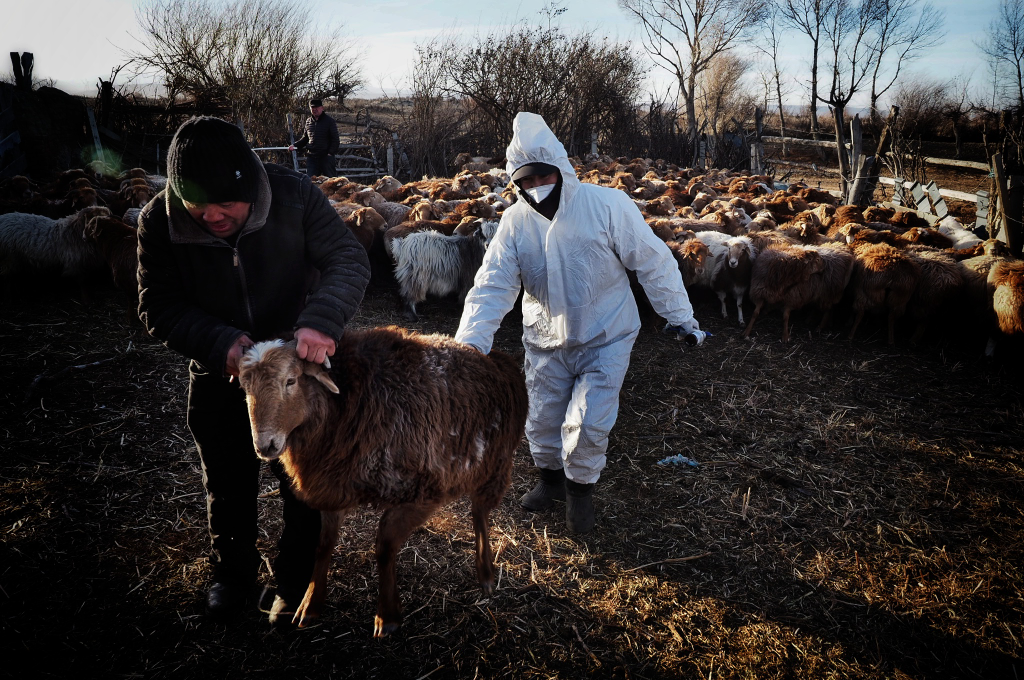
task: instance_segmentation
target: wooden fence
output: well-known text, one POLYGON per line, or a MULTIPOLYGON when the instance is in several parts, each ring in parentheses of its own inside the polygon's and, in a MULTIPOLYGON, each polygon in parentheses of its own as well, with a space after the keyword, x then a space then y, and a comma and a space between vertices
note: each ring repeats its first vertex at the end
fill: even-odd
POLYGON ((6 84, 0 84, 0 177, 10 177, 24 172, 26 165, 26 160, 20 148, 20 134, 16 127, 13 105, 13 87, 6 84))
MULTIPOLYGON (((949 214, 944 198, 976 203, 976 220, 973 228, 980 233, 984 229, 987 234, 993 206, 988 191, 979 191, 974 194, 939 188, 934 180, 926 185, 897 178, 872 177, 875 182, 894 187, 892 206, 914 210, 935 223, 949 214)), ((789 137, 763 136, 763 142, 836 149, 836 141, 812 140, 789 137)), ((991 172, 991 165, 978 162, 930 157, 923 157, 923 161, 930 165, 958 167, 991 172)), ((777 159, 773 159, 773 163, 806 168, 822 173, 840 175, 839 169, 821 167, 815 164, 777 159)), ((1000 239, 1006 241, 1005 230, 998 230, 1000 239)), ((852 152, 855 146, 849 143, 845 145, 848 152, 852 152)), ((851 198, 847 194, 844 199, 851 198)))

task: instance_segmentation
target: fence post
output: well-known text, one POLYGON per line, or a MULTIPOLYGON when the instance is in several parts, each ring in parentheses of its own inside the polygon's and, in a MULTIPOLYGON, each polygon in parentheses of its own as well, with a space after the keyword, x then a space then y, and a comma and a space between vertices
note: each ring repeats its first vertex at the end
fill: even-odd
POLYGON ((758 175, 764 173, 763 160, 764 156, 762 134, 763 136, 763 119, 764 113, 759 107, 755 107, 755 137, 754 141, 751 145, 751 172, 758 175))
POLYGON ((980 237, 988 239, 988 223, 990 203, 988 191, 978 190, 977 196, 976 221, 973 228, 974 233, 980 237), (979 232, 984 229, 984 236, 979 232))
MULTIPOLYGON (((287 118, 289 141, 289 146, 294 146, 294 139, 292 117, 292 113, 287 114, 287 118)), ((297 151, 292 148, 291 153, 293 164, 293 168, 297 173, 299 170, 297 156, 297 151)))
POLYGON ((868 175, 867 182, 863 190, 867 203, 872 201, 878 182, 879 170, 888 146, 891 146, 891 139, 890 128, 894 127, 900 111, 900 106, 894 105, 890 107, 890 112, 879 138, 878 144, 874 158, 874 162, 868 175))
POLYGON ((393 143, 389 143, 387 149, 386 153, 387 171, 388 175, 394 177, 394 148, 393 143))
POLYGON ((894 179, 894 188, 892 200, 892 204, 897 206, 905 204, 904 179, 898 175, 894 179))

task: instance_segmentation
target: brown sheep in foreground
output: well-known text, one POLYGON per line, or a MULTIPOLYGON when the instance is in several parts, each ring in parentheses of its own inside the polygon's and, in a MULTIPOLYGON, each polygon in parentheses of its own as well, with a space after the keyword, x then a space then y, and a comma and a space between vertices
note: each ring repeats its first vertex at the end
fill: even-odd
POLYGON ((1019 334, 1024 333, 1024 288, 1024 262, 1001 259, 994 264, 989 273, 987 281, 993 295, 993 305, 1000 331, 1007 335, 1019 334))
MULTIPOLYGON (((485 355, 444 335, 418 335, 395 327, 359 331, 349 330, 339 341, 332 370, 297 358, 294 342, 259 342, 242 357, 238 379, 246 393, 255 450, 263 460, 280 460, 302 502, 322 512, 322 529, 312 579, 291 620, 302 627, 319 618, 325 599, 327 574, 342 514, 368 504, 384 508, 378 527, 376 554, 380 591, 374 626, 374 637, 383 637, 400 628, 402 617, 396 570, 397 555, 410 535, 445 503, 468 495, 476 540, 476 573, 484 595, 490 595, 495 585, 493 558, 489 543, 489 512, 499 505, 510 483, 513 455, 523 436, 528 409, 525 379, 518 362, 497 350, 485 355)), ((282 601, 276 601, 270 618, 286 615, 282 601)))
POLYGON ((800 309, 813 301, 813 291, 808 284, 815 275, 823 271, 825 262, 821 255, 810 248, 799 246, 781 246, 760 251, 752 267, 749 297, 755 304, 755 309, 741 337, 748 338, 763 307, 781 307, 783 311, 783 329, 782 340, 787 343, 790 339, 789 324, 791 312, 800 309))
POLYGON ((852 340, 866 312, 871 311, 886 312, 888 322, 888 345, 895 345, 895 322, 905 314, 907 306, 917 287, 921 273, 920 266, 910 257, 887 243, 871 243, 854 241, 851 245, 856 255, 856 262, 851 283, 854 294, 853 306, 855 313, 855 319, 847 340, 852 340))

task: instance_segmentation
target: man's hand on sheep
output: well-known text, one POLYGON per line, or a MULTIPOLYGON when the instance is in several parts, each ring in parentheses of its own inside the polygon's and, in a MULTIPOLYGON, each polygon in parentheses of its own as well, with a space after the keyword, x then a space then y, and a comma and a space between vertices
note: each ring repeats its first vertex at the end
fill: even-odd
POLYGON ((295 331, 294 337, 297 342, 296 348, 297 356, 301 359, 330 367, 328 357, 334 354, 336 347, 335 341, 319 331, 309 328, 300 328, 295 331))
POLYGON ((225 369, 232 379, 237 378, 239 371, 239 362, 246 348, 253 346, 253 342, 248 336, 243 334, 237 339, 228 352, 225 369))

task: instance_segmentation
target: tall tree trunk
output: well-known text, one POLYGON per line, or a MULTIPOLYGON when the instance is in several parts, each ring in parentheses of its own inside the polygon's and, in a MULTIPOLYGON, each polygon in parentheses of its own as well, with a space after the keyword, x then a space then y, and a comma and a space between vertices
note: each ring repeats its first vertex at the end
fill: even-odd
POLYGON ((780 135, 783 139, 782 146, 782 156, 786 158, 786 148, 785 139, 786 135, 785 130, 786 130, 784 110, 781 91, 780 74, 776 71, 776 90, 778 105, 780 124, 780 135))
POLYGON ((845 104, 833 104, 835 127, 835 134, 840 173, 840 190, 845 197, 847 195, 849 186, 848 179, 850 176, 850 161, 846 146, 844 127, 845 109, 845 104))
POLYGON ((813 45, 810 104, 809 109, 811 119, 810 122, 810 131, 814 140, 820 139, 817 115, 818 85, 818 64, 819 58, 818 51, 819 47, 816 40, 813 45))

